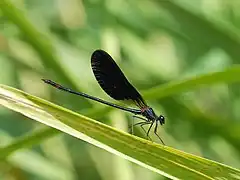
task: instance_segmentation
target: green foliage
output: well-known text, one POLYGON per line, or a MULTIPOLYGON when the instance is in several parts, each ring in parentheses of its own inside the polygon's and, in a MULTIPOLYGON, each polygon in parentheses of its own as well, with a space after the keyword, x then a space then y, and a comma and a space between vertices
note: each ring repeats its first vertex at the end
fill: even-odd
MULTIPOLYGON (((34 120, 37 114, 43 122, 47 122, 46 114, 34 113, 40 107, 45 107, 48 113, 56 110, 54 122, 60 121, 80 131, 68 130, 78 134, 82 132, 98 140, 103 146, 107 145, 126 155, 128 160, 143 164, 144 168, 120 160, 106 152, 66 135, 55 129, 47 127, 27 119, 4 108, 0 110, 0 136, 1 158, 6 159, 0 165, 1 179, 19 178, 34 179, 100 179, 104 180, 113 179, 147 179, 151 180, 165 178, 153 172, 158 172, 168 177, 172 176, 187 179, 201 179, 205 175, 212 178, 218 175, 230 179, 239 179, 239 172, 235 169, 176 150, 151 143, 137 137, 128 135, 115 129, 127 129, 126 121, 131 118, 124 113, 105 107, 100 109, 96 103, 72 96, 47 87, 40 79, 45 78, 53 79, 74 89, 98 96, 102 94, 91 73, 89 60, 92 52, 97 48, 101 48, 109 52, 121 67, 128 78, 142 93, 147 102, 158 112, 166 116, 166 124, 159 132, 167 144, 177 149, 238 168, 240 164, 239 151, 240 147, 239 102, 239 47, 240 43, 239 32, 239 3, 232 1, 217 0, 213 1, 196 1, 180 0, 150 1, 146 0, 140 1, 89 0, 83 1, 74 0, 66 1, 20 1, 0 0, 0 7, 0 62, 1 66, 0 83, 10 85, 34 95, 51 101, 117 128, 112 128, 37 98, 31 99, 39 106, 29 106, 22 109, 25 105, 18 98, 27 98, 33 97, 2 85, 4 91, 28 96, 17 96, 16 103, 10 103, 10 99, 1 102, 9 102, 12 107, 21 108, 20 113, 32 110, 31 115, 34 120), (154 152, 146 160, 148 148, 155 148, 154 152), (146 143, 146 147, 136 148, 137 153, 130 148, 146 143), (108 135, 105 130, 115 133, 118 139, 108 135), (84 130, 89 123, 94 126, 84 130), (121 138, 127 138, 123 142, 119 143, 121 138), (103 128, 94 132, 93 128, 103 128), (158 158, 154 159, 156 151, 158 158), (79 121, 87 123, 82 125, 79 121), (143 152, 143 156, 138 155, 143 152)), ((142 133, 137 128, 136 135, 142 137, 142 133)), ((84 140, 88 139, 83 135, 84 140)))
MULTIPOLYGON (((233 179, 240 175, 240 171, 228 167, 209 160, 188 154, 169 147, 153 143, 145 140, 122 132, 91 119, 75 113, 71 111, 30 95, 21 91, 5 86, 1 86, 0 90, 1 104, 9 108, 35 120, 55 128, 103 149, 142 166, 170 178, 191 179, 213 179, 222 178, 233 179)), ((1 158, 4 158, 13 148, 17 149, 22 146, 14 144, 0 151, 1 158)), ((49 136, 55 131, 43 131, 44 133, 39 133, 31 139, 41 139, 42 135, 49 136)), ((26 138, 25 143, 23 140, 20 144, 28 144, 30 141, 26 138)))

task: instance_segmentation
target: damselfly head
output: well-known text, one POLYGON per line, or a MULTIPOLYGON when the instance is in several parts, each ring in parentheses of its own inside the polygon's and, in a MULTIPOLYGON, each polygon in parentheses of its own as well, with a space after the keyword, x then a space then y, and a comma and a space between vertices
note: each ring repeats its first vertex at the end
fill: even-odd
POLYGON ((157 121, 159 121, 161 125, 165 124, 165 117, 162 115, 160 115, 157 119, 157 121))

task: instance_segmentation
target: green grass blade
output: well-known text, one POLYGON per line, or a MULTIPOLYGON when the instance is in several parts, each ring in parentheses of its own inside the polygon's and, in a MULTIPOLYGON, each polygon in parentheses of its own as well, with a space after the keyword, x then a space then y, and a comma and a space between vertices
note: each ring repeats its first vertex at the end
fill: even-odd
POLYGON ((234 66, 230 67, 222 71, 209 73, 208 74, 200 75, 186 79, 177 81, 174 81, 163 85, 157 86, 144 92, 143 93, 147 100, 148 99, 158 99, 176 94, 184 91, 188 91, 193 89, 195 88, 199 88, 200 86, 213 84, 220 83, 232 83, 240 81, 240 68, 239 64, 234 66))
MULTIPOLYGON (((240 80, 239 76, 240 72, 240 68, 239 66, 235 66, 220 72, 216 72, 209 74, 191 78, 187 79, 188 80, 179 81, 153 88, 145 92, 144 95, 150 100, 152 96, 156 99, 158 99, 178 93, 182 91, 192 89, 204 84, 211 84, 215 83, 222 82, 228 83, 233 82, 240 80)), ((33 145, 39 143, 45 139, 49 138, 51 136, 58 134, 58 132, 53 129, 48 129, 47 127, 47 129, 35 134, 36 133, 29 135, 31 136, 21 138, 18 140, 13 144, 9 145, 6 149, 7 154, 3 155, 5 157, 10 154, 14 151, 19 149, 20 148, 25 148, 33 145), (38 138, 39 135, 42 138, 38 138), (41 132, 43 135, 41 136, 41 132)), ((82 113, 90 116, 101 116, 101 114, 106 113, 106 108, 102 109, 104 110, 91 111, 82 113)), ((216 128, 219 130, 222 128, 218 127, 214 127, 216 126, 214 122, 212 123, 208 119, 208 125, 213 126, 212 128, 216 128)), ((235 140, 239 138, 235 135, 229 139, 237 142, 239 141, 235 140)), ((225 126, 223 128, 225 131, 233 128, 227 128, 227 130, 225 126)), ((230 136, 233 134, 226 133, 230 136)), ((239 126, 233 125, 233 127, 237 127, 239 126)))
MULTIPOLYGON (((9 155, 13 153, 13 152, 23 148, 28 148, 36 144, 40 144, 43 141, 49 138, 59 134, 62 133, 62 132, 56 129, 49 127, 47 127, 40 130, 34 132, 30 132, 30 133, 24 136, 19 138, 12 143, 5 147, 4 148, 2 152, 3 152, 0 156, 0 158, 5 158, 9 155)), ((100 109, 93 109, 86 111, 84 111, 84 114, 95 117, 95 116, 102 117, 100 116, 104 113, 107 113, 109 110, 109 108, 102 108, 100 109)))
MULTIPOLYGON (((230 167, 205 159, 185 153, 169 147, 160 145, 128 134, 83 116, 33 96, 21 91, 2 85, 0 87, 0 103, 4 106, 23 114, 28 117, 76 137, 119 156, 156 172, 172 179, 180 178, 181 179, 214 179, 218 178, 235 179, 240 176, 240 171, 230 167)), ((5 152, 0 152, 1 156, 5 152)))
POLYGON ((49 128, 45 128, 40 130, 39 130, 36 132, 32 132, 28 135, 20 138, 9 145, 3 148, 1 153, 0 158, 5 158, 9 155, 15 151, 19 149, 28 147, 33 145, 34 144, 38 144, 48 137, 50 137, 58 134, 62 132, 57 130, 58 129, 49 128))

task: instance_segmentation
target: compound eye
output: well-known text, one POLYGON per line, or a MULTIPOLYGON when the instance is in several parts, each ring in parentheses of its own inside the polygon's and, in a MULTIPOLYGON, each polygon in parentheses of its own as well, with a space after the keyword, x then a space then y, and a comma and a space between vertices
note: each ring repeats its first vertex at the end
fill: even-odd
POLYGON ((165 117, 161 115, 160 115, 158 119, 159 120, 161 125, 165 124, 165 117))

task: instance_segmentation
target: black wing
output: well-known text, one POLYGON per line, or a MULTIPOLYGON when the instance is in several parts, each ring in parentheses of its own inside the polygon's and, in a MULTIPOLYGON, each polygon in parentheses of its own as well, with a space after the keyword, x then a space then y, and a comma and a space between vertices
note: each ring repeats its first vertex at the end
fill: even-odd
POLYGON ((117 100, 131 100, 135 102, 137 106, 141 108, 147 106, 142 97, 136 89, 131 85, 118 66, 112 58, 108 53, 102 50, 97 50, 93 52, 91 59, 91 64, 93 72, 96 78, 101 87, 108 95, 117 100))

